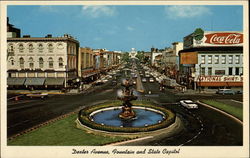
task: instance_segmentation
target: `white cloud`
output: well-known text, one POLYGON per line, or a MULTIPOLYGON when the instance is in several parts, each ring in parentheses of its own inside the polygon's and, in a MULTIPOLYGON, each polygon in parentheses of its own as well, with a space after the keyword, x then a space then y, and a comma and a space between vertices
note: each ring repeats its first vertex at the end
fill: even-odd
POLYGON ((165 7, 165 10, 167 17, 174 19, 179 18, 190 18, 197 17, 205 15, 208 15, 212 14, 212 13, 208 7, 202 6, 191 6, 179 5, 181 6, 175 5, 177 6, 171 6, 165 7))
POLYGON ((89 16, 95 18, 102 16, 114 16, 116 13, 116 9, 114 7, 108 6, 101 6, 95 5, 97 6, 84 6, 82 7, 82 11, 84 14, 89 16))
POLYGON ((127 26, 127 30, 131 31, 135 30, 135 28, 130 26, 127 26))

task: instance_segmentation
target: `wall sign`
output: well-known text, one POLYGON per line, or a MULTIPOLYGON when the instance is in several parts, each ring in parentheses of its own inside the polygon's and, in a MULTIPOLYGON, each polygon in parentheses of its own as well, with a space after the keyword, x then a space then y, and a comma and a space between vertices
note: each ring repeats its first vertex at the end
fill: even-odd
POLYGON ((243 82, 243 76, 199 76, 197 81, 204 82, 243 82))

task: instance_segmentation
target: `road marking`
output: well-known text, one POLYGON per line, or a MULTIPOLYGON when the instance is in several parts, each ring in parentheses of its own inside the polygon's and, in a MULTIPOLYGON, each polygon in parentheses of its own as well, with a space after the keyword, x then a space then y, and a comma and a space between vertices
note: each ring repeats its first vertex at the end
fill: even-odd
POLYGON ((238 103, 239 103, 243 104, 244 103, 236 100, 231 99, 231 101, 238 103))

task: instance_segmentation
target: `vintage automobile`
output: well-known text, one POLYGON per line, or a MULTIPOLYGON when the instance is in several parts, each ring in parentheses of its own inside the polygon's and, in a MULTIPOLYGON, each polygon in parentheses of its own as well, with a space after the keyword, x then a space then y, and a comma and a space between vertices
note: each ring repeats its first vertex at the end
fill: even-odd
POLYGON ((48 97, 48 93, 32 93, 30 94, 26 94, 27 97, 34 98, 43 98, 41 99, 48 97))
POLYGON ((235 93, 236 92, 230 89, 220 89, 216 91, 216 94, 229 95, 234 95, 235 93))
POLYGON ((181 100, 180 103, 181 105, 189 109, 197 109, 198 107, 198 105, 194 102, 191 100, 181 100))

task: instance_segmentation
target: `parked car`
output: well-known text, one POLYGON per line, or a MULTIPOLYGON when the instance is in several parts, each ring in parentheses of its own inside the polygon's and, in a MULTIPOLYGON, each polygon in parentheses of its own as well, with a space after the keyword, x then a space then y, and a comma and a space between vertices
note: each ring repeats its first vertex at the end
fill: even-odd
POLYGON ((235 93, 236 92, 230 89, 220 89, 216 91, 216 94, 229 95, 234 95, 235 93))
POLYGON ((136 84, 136 80, 133 80, 133 84, 135 85, 136 84))
POLYGON ((146 78, 142 78, 142 82, 147 82, 147 79, 146 78))
POLYGON ((181 105, 189 109, 197 109, 198 107, 198 105, 194 102, 191 100, 181 100, 180 103, 181 105))
POLYGON ((237 94, 243 94, 243 90, 239 90, 238 89, 237 94))
POLYGON ((41 99, 48 97, 48 93, 34 93, 30 94, 26 94, 27 97, 34 98, 43 98, 41 99))
POLYGON ((150 82, 152 83, 153 81, 154 83, 154 79, 152 78, 150 78, 149 81, 150 82))

